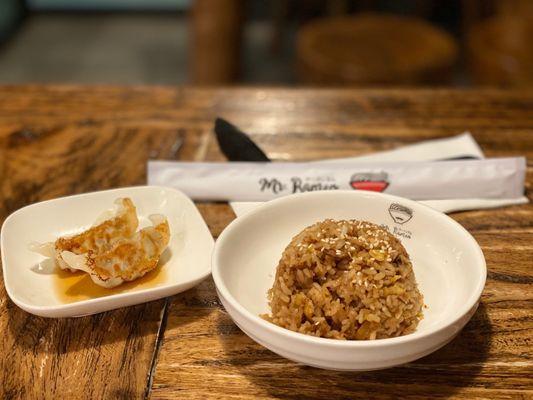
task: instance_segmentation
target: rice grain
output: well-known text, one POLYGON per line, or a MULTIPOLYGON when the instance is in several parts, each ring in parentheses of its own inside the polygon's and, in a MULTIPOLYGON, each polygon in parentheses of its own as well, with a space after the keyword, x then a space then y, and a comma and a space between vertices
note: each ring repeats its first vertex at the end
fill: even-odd
POLYGON ((422 318, 423 297, 419 292, 409 256, 400 241, 386 230, 370 222, 353 220, 326 220, 308 227, 294 237, 283 253, 277 268, 275 283, 268 293, 271 314, 262 317, 282 327, 305 334, 328 338, 350 340, 369 340, 400 336, 413 332, 422 318))

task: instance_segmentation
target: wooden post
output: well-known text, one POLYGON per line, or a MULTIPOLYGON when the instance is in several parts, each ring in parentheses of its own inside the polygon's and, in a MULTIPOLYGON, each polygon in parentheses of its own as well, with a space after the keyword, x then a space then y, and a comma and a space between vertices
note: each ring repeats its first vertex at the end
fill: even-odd
POLYGON ((193 6, 191 17, 189 23, 190 44, 189 49, 189 70, 191 83, 201 85, 212 85, 232 83, 238 78, 240 70, 240 55, 243 19, 243 4, 241 0, 195 0, 193 6))

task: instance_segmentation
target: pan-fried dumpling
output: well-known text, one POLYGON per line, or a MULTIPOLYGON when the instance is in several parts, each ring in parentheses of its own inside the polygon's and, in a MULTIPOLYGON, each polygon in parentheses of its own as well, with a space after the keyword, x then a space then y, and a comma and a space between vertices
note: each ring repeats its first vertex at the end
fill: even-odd
POLYGON ((58 238, 54 243, 36 244, 31 244, 30 249, 47 257, 54 258, 59 267, 63 269, 71 269, 62 257, 62 253, 67 251, 77 255, 84 254, 98 254, 107 251, 114 246, 117 241, 130 237, 134 234, 138 226, 138 220, 135 207, 130 198, 120 198, 115 201, 116 207, 114 211, 107 211, 101 216, 97 220, 91 228, 79 234, 71 236, 58 238))
POLYGON ((112 246, 97 254, 91 253, 77 254, 69 250, 61 251, 60 256, 69 268, 87 272, 95 284, 108 288, 112 288, 126 281, 131 281, 139 278, 156 267, 162 253, 168 244, 170 236, 169 226, 166 218, 162 215, 156 214, 149 217, 153 225, 140 230, 130 237, 115 241, 112 246))

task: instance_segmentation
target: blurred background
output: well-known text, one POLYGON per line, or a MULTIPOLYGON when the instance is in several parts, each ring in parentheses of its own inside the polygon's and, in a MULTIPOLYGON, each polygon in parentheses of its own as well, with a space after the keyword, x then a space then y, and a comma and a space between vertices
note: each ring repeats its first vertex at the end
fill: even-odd
POLYGON ((235 85, 380 86, 484 86, 517 87, 533 86, 533 0, 197 0, 0 0, 0 83, 70 83, 235 85))

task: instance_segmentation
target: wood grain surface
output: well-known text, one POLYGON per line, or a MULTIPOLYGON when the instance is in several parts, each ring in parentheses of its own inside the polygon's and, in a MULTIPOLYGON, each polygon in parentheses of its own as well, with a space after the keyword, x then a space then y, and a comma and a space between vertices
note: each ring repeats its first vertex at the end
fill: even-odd
MULTIPOLYGON (((533 280, 533 205, 523 205, 501 209, 457 213, 451 215, 474 235, 486 253, 489 275, 479 310, 457 339, 435 353, 405 366, 377 372, 351 373, 332 372, 301 366, 275 355, 246 337, 233 323, 218 300, 210 277, 197 287, 171 298, 84 318, 55 320, 35 317, 19 309, 7 297, 2 281, 0 288, 0 398, 299 398, 532 398, 533 280)), ((153 87, 5 86, 0 88, 0 219, 26 204, 63 195, 146 183, 146 162, 149 158, 192 160, 222 160, 211 131, 215 115, 225 117, 250 133, 272 158, 280 160, 300 160, 362 154, 423 140, 471 131, 488 156, 528 156, 527 195, 532 199, 533 175, 533 92, 423 90, 360 90, 206 89, 153 87)), ((215 238, 235 216, 227 204, 202 202, 198 206, 215 238)))

